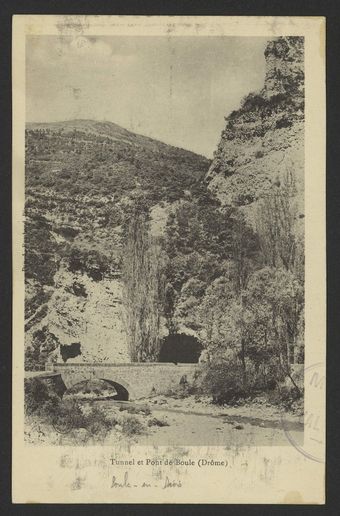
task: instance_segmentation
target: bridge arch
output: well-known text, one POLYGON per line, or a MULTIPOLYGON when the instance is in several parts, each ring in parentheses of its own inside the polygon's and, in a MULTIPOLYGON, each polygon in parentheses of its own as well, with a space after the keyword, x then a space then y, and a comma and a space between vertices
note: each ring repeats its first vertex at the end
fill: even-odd
POLYGON ((117 395, 113 398, 116 400, 128 401, 130 398, 134 398, 134 396, 130 385, 125 381, 120 380, 115 381, 111 379, 103 378, 99 378, 102 380, 113 386, 117 392, 117 395))
POLYGON ((129 383, 124 380, 126 379, 116 378, 114 375, 114 379, 110 378, 106 378, 101 376, 95 376, 90 374, 88 375, 84 375, 80 378, 75 376, 70 382, 70 378, 64 379, 62 378, 65 386, 65 390, 64 394, 69 395, 73 393, 77 392, 77 390, 83 388, 84 394, 91 392, 91 390, 96 390, 100 391, 101 386, 99 385, 92 389, 87 386, 87 382, 90 382, 96 380, 103 383, 104 388, 105 383, 113 387, 114 391, 112 394, 112 399, 117 400, 123 401, 127 401, 135 398, 134 390, 129 383))

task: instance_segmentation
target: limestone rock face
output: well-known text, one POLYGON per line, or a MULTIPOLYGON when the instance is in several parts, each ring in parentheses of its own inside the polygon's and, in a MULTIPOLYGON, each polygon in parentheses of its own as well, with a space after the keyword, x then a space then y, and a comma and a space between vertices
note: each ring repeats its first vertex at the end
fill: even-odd
POLYGON ((52 338, 56 344, 55 348, 48 358, 58 362, 66 361, 70 363, 75 362, 99 362, 120 363, 130 361, 127 346, 122 304, 122 283, 117 279, 103 279, 99 281, 94 280, 86 274, 73 273, 62 266, 55 275, 55 287, 48 301, 45 316, 26 332, 26 346, 32 345, 40 330, 43 340, 45 332, 45 341, 52 338))
POLYGON ((266 67, 265 84, 259 92, 251 93, 243 100, 240 109, 229 114, 226 118, 226 126, 222 133, 214 158, 205 179, 210 189, 216 193, 223 205, 250 206, 281 181, 282 175, 288 172, 294 176, 299 197, 299 211, 303 213, 304 139, 304 62, 303 37, 281 37, 269 42, 265 50, 266 67))

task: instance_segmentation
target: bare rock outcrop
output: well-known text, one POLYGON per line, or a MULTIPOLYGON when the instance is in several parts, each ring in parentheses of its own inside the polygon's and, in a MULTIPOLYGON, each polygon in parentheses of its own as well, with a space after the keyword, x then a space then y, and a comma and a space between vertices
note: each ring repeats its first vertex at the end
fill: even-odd
POLYGON ((226 117, 226 126, 222 133, 214 158, 205 179, 210 189, 216 193, 223 205, 242 206, 250 206, 280 182, 282 175, 288 172, 294 175, 299 196, 299 211, 303 214, 303 198, 302 200, 304 164, 304 62, 303 37, 293 37, 281 37, 269 42, 265 50, 266 70, 264 86, 259 92, 251 93, 243 99, 240 109, 232 112, 226 117))

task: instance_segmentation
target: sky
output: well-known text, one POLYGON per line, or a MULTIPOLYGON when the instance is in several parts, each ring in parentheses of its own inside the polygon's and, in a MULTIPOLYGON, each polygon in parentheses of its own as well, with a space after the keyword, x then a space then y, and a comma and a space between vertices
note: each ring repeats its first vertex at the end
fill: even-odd
POLYGON ((212 158, 225 124, 224 117, 239 106, 241 99, 250 92, 258 90, 263 86, 265 70, 264 49, 268 39, 257 37, 223 37, 209 36, 185 37, 171 36, 147 37, 143 36, 133 37, 118 36, 110 37, 94 37, 28 36, 26 42, 26 122, 47 122, 77 119, 87 119, 111 121, 127 129, 212 158))

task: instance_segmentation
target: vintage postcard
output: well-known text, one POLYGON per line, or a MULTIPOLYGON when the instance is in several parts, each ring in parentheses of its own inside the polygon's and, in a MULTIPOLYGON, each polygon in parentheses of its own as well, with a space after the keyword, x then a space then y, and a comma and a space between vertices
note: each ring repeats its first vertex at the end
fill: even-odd
POLYGON ((16 15, 13 19, 13 335, 13 501, 19 503, 224 503, 324 504, 325 446, 325 136, 325 19, 316 17, 217 17, 16 15))

